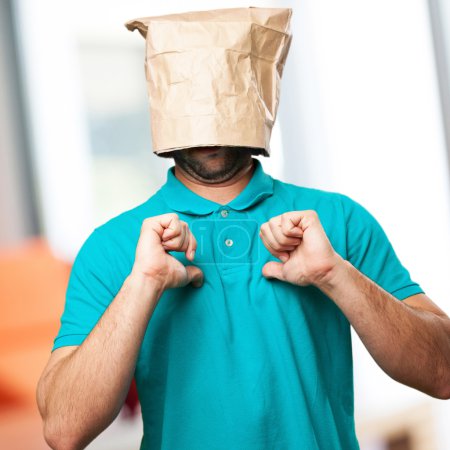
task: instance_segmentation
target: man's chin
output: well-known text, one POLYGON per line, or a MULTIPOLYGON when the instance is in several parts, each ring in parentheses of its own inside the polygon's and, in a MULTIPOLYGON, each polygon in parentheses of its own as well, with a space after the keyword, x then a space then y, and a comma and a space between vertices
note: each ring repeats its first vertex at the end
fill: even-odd
POLYGON ((203 163, 204 164, 199 164, 193 167, 188 167, 180 165, 182 169, 192 177, 200 181, 208 183, 220 183, 226 181, 234 175, 232 172, 233 166, 229 167, 225 165, 216 166, 218 165, 216 163, 213 167, 211 164, 203 163))

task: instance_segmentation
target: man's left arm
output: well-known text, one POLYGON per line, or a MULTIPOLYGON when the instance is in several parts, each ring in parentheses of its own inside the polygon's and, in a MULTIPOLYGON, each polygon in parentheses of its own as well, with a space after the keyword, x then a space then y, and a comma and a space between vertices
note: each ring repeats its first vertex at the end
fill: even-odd
POLYGON ((431 396, 441 399, 450 399, 450 318, 424 294, 416 294, 402 301, 398 300, 358 270, 348 261, 337 256, 337 262, 331 271, 315 285, 334 301, 347 318, 378 365, 390 376, 399 382, 419 390, 431 396))
MULTIPOLYGON (((333 248, 322 226, 316 211, 312 210, 288 212, 273 218, 261 226, 260 236, 266 248, 282 262, 272 261, 265 264, 262 270, 263 275, 268 278, 274 278, 301 286, 314 285, 327 295, 341 310, 347 318, 378 365, 393 379, 439 399, 450 399, 450 318, 424 294, 417 294, 400 301, 353 266, 351 262, 341 257, 333 248)), ((378 250, 384 264, 389 256, 393 258, 393 252, 383 254, 378 250)), ((365 253, 375 253, 375 247, 365 247, 365 253)), ((389 267, 396 267, 397 263, 389 267)))

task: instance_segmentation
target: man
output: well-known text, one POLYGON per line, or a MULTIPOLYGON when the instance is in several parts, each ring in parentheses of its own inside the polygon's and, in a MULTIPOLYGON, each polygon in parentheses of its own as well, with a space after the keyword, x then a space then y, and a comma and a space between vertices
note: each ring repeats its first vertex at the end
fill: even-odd
POLYGON ((349 321, 381 368, 394 379, 437 398, 450 398, 450 320, 407 275, 377 221, 360 205, 344 195, 285 184, 266 175, 250 149, 222 148, 196 148, 174 154, 175 170, 169 169, 167 184, 147 202, 115 218, 93 232, 76 259, 70 285, 72 304, 66 304, 66 330, 57 343, 39 385, 38 402, 45 421, 46 437, 52 448, 82 448, 112 422, 121 408, 133 375, 137 377, 144 421, 143 448, 195 449, 334 448, 357 448, 353 427, 353 400, 349 321), (239 227, 214 234, 223 240, 234 239, 232 247, 217 241, 219 265, 211 264, 208 242, 202 252, 189 224, 199 222, 201 227, 223 227, 229 220, 247 230, 257 222, 263 247, 257 241, 249 251, 237 250, 248 259, 236 262, 224 252, 236 245, 249 244, 239 227), (85 336, 111 298, 115 297, 89 335, 85 336), (81 318, 85 321, 83 331, 75 323, 81 318), (169 251, 185 252, 175 258, 169 251))
POLYGON ((76 257, 68 286, 65 310, 49 361, 39 382, 37 396, 47 442, 54 449, 82 449, 112 422, 121 409, 133 376, 137 383, 145 429, 140 449, 318 449, 358 449, 353 416, 353 387, 350 324, 381 368, 395 380, 440 399, 450 398, 450 319, 411 278, 399 260, 381 226, 368 210, 347 195, 285 183, 266 174, 255 155, 267 153, 266 147, 213 144, 165 150, 164 156, 174 158, 175 165, 167 171, 167 183, 144 203, 110 220, 93 231, 76 257))

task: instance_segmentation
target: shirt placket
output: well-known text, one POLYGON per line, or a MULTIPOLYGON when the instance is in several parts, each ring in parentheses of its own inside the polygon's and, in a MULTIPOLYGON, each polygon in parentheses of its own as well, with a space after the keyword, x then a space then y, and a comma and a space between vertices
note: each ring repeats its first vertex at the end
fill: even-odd
POLYGON ((226 205, 224 205, 215 212, 214 231, 214 242, 216 254, 216 260, 219 270, 223 272, 228 271, 237 266, 252 262, 252 241, 256 226, 254 221, 249 220, 245 212, 234 210, 226 205))

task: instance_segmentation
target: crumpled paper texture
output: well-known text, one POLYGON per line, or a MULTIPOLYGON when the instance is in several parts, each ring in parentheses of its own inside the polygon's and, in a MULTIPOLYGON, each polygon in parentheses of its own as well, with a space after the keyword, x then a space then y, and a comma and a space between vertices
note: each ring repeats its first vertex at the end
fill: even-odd
POLYGON ((153 150, 156 154, 186 148, 204 146, 241 146, 258 148, 264 156, 270 156, 270 139, 277 112, 280 96, 280 82, 292 39, 289 29, 292 9, 248 7, 189 12, 169 15, 138 18, 124 23, 129 31, 137 29, 146 40, 145 69, 150 107, 153 150))

